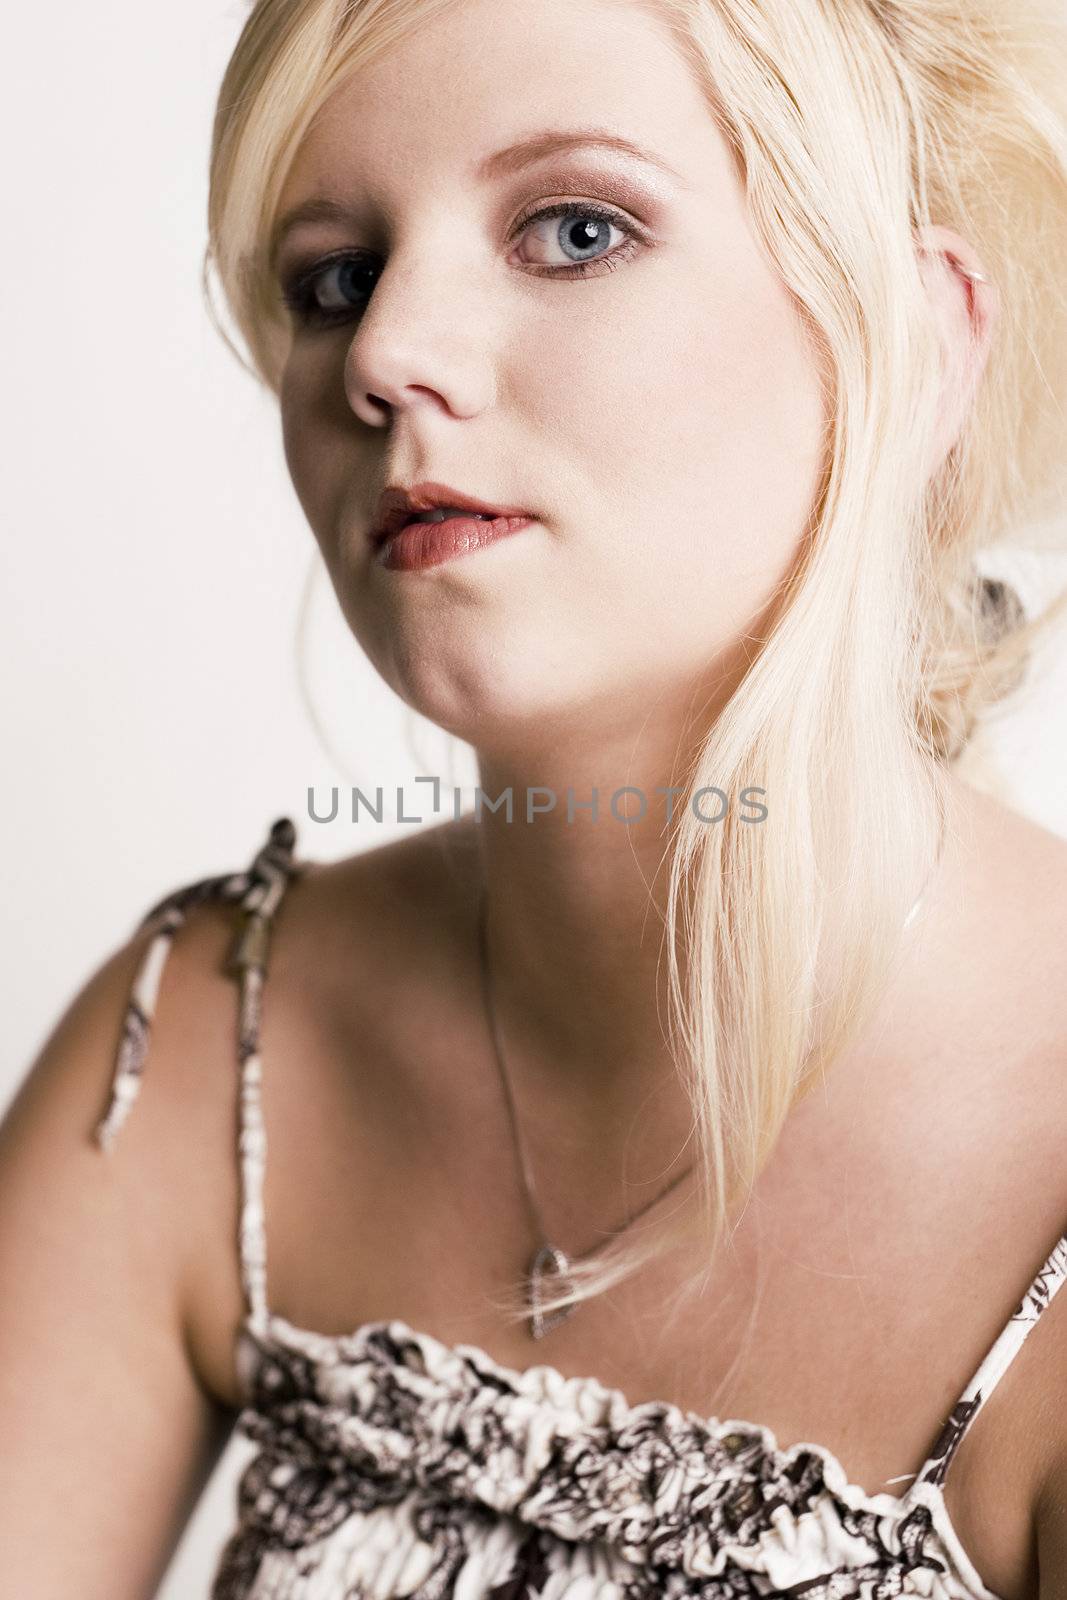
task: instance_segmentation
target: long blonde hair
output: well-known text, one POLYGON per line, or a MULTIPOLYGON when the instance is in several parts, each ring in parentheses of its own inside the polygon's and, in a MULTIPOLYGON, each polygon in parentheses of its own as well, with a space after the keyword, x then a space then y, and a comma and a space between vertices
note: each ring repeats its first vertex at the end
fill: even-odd
MULTIPOLYGON (((713 1248, 726 1237, 775 1144, 788 1112, 859 1034, 883 991, 914 892, 935 865, 946 817, 946 770, 969 745, 987 708, 1020 682, 1035 639, 1063 614, 1067 593, 1029 621, 1010 587, 980 577, 979 553, 1061 513, 1066 499, 1067 300, 1059 280, 1067 253, 1067 27, 1059 0, 620 0, 652 11, 698 79, 738 166, 756 230, 822 354, 829 421, 824 479, 801 550, 749 669, 701 747, 669 837, 670 1045, 692 1102, 697 1181, 696 1227, 713 1248), (928 482, 923 469, 938 412, 939 350, 915 252, 917 230, 942 222, 975 244, 998 287, 1003 311, 976 403, 945 463, 928 482), (720 827, 708 828, 688 805, 701 786, 765 789, 774 824, 753 828, 732 808, 720 827)), ((257 379, 277 394, 290 330, 267 267, 267 247, 284 178, 314 115, 342 80, 459 0, 257 0, 221 84, 213 136, 205 290, 218 330, 257 379), (214 308, 213 274, 250 359, 231 341, 214 308)), ((545 1303, 546 1311, 603 1292, 694 1228, 673 1213, 573 1265, 573 1289, 545 1303)), ((679 1296, 706 1281, 706 1272, 679 1285, 679 1296)))

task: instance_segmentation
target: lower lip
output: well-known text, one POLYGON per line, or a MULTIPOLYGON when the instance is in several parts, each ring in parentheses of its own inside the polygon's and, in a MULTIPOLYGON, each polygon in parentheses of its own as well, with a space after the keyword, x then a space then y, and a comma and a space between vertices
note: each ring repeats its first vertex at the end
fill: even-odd
POLYGON ((388 537, 378 548, 377 559, 380 565, 393 570, 415 571, 435 566, 471 552, 530 526, 533 519, 528 516, 502 516, 489 520, 481 520, 475 517, 452 517, 440 522, 412 522, 388 537))

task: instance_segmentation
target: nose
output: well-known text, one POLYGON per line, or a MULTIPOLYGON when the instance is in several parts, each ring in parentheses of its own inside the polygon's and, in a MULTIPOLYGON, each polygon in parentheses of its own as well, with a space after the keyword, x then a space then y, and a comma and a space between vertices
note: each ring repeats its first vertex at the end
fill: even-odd
POLYGON ((405 410, 427 409, 458 417, 474 415, 492 402, 495 386, 492 357, 493 334, 484 291, 469 263, 454 252, 447 263, 441 249, 428 248, 424 234, 419 252, 395 252, 384 265, 346 351, 344 379, 347 400, 354 413, 371 427, 386 426, 405 410))

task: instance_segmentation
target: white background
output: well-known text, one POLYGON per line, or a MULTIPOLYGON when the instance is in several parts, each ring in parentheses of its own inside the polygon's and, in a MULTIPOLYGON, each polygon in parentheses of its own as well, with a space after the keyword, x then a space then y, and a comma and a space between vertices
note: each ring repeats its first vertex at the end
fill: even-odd
MULTIPOLYGON (((218 84, 246 12, 235 0, 186 0, 180 7, 102 0, 88 7, 21 7, 7 26, 1 109, 4 154, 3 437, 0 562, 4 889, 0 926, 6 984, 0 1111, 68 1000, 157 898, 182 882, 247 865, 275 816, 295 818, 302 855, 325 859, 372 847, 404 830, 396 822, 316 825, 307 814, 309 784, 326 805, 331 785, 403 786, 410 805, 415 774, 437 771, 473 782, 468 750, 454 747, 407 710, 377 677, 345 630, 286 473, 275 405, 238 366, 210 326, 200 296, 210 126, 218 84), (297 625, 311 563, 319 572, 308 609, 307 681, 297 673, 297 625)), ((1028 689, 994 724, 993 746, 1019 809, 1067 837, 1067 649, 1061 644, 1038 661, 1028 689)), ((236 1441, 222 1460, 159 1594, 166 1600, 204 1596, 219 1547, 233 1520, 234 1474, 252 1448, 236 1441)), ((988 564, 1015 576, 1030 603, 1067 578, 1067 567, 1002 559, 988 564)))

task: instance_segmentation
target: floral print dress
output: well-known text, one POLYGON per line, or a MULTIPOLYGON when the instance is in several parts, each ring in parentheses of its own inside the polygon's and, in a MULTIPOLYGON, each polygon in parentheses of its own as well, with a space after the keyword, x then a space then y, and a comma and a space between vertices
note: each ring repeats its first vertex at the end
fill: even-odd
POLYGON ((887 1600, 915 1595, 940 1600, 997 1600, 975 1569, 949 1519, 942 1490, 951 1459, 980 1409, 1067 1277, 1067 1235, 1057 1242, 947 1419, 930 1455, 902 1496, 864 1493, 830 1451, 812 1442, 781 1448, 769 1430, 751 1421, 702 1418, 663 1401, 634 1404, 593 1377, 567 1378, 549 1364, 509 1370, 476 1346, 449 1346, 397 1319, 369 1323, 346 1335, 328 1336, 294 1326, 268 1308, 263 1194, 266 1142, 260 1103, 259 1021, 271 920, 292 877, 300 872, 293 823, 282 817, 246 871, 198 881, 168 895, 141 920, 155 928, 129 995, 108 1108, 96 1131, 100 1147, 109 1150, 140 1088, 158 987, 168 951, 191 907, 208 898, 232 901, 241 913, 228 969, 241 985, 238 1034, 241 1204, 238 1247, 247 1308, 238 1337, 237 1362, 244 1402, 236 1428, 259 1447, 239 1480, 236 1526, 227 1538, 212 1585, 211 1600, 653 1600, 663 1597, 727 1600, 796 1596, 809 1600, 887 1600))

